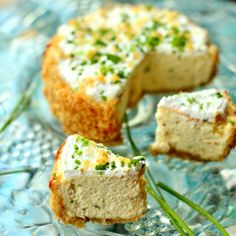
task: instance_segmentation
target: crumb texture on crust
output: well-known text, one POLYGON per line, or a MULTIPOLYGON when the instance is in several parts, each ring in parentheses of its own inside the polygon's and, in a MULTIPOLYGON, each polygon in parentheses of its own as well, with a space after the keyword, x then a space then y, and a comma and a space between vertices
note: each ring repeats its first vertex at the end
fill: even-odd
POLYGON ((192 118, 181 113, 164 106, 160 106, 157 111, 156 117, 158 125, 156 132, 156 142, 151 146, 151 150, 154 155, 159 154, 157 153, 164 154, 175 155, 179 157, 203 161, 222 161, 229 153, 236 143, 236 108, 227 94, 223 94, 228 101, 228 105, 226 111, 225 118, 217 120, 212 123, 192 118))
POLYGON ((65 178, 64 173, 62 157, 63 150, 65 147, 66 143, 64 143, 57 152, 54 165, 49 184, 50 192, 50 205, 56 217, 62 220, 66 224, 72 224, 82 228, 87 221, 92 221, 104 224, 121 223, 136 221, 142 217, 146 211, 146 200, 145 181, 143 177, 145 169, 143 168, 137 168, 136 172, 129 172, 125 175, 106 175, 98 171, 96 174, 88 175, 86 173, 75 175, 69 178, 65 178))
POLYGON ((144 93, 152 93, 185 90, 208 83, 216 74, 218 59, 218 51, 216 47, 209 43, 207 32, 193 23, 184 16, 176 12, 151 8, 142 5, 138 6, 125 5, 112 8, 117 18, 106 25, 102 23, 106 17, 114 18, 109 9, 101 9, 84 17, 73 20, 60 28, 56 36, 52 38, 44 54, 42 66, 42 75, 44 83, 44 92, 53 114, 61 121, 64 130, 67 134, 78 133, 90 139, 108 144, 115 144, 121 141, 120 129, 123 115, 127 106, 135 106, 144 93), (202 35, 196 45, 196 35, 202 35), (139 38, 140 34, 145 35, 140 42, 139 38), (93 24, 95 19, 100 19, 97 24, 93 24), (112 27, 108 24, 114 24, 120 27, 112 27), (133 28, 133 24, 140 27, 133 28), (132 43, 127 45, 127 40, 132 43), (132 29, 132 33, 126 34, 132 29))

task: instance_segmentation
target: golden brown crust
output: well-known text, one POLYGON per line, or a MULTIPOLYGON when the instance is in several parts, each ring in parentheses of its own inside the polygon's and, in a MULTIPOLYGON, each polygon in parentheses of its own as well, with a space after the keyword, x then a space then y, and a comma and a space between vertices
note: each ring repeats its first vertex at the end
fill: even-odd
POLYGON ((81 94, 72 91, 71 87, 60 78, 57 67, 58 62, 63 56, 61 50, 57 47, 60 40, 59 36, 55 36, 48 45, 45 52, 42 65, 42 75, 44 82, 44 93, 48 101, 53 114, 62 122, 64 130, 67 134, 78 133, 90 139, 97 141, 103 141, 103 143, 110 143, 110 139, 115 143, 121 141, 120 127, 122 122, 118 119, 119 115, 116 109, 117 100, 113 100, 106 103, 97 103, 91 99, 89 99, 81 94))

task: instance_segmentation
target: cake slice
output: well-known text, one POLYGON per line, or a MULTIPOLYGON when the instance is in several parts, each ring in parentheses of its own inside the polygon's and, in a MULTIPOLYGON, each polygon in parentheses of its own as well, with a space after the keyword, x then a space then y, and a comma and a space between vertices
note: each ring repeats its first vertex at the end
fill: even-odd
POLYGON ((146 208, 146 202, 145 181, 143 177, 145 169, 145 161, 144 157, 140 156, 130 159, 116 155, 107 148, 101 144, 96 143, 78 135, 70 135, 67 139, 61 146, 56 154, 54 167, 50 179, 49 186, 51 191, 50 202, 51 209, 54 211, 56 217, 60 219, 66 224, 72 224, 82 228, 86 222, 91 221, 107 224, 112 223, 121 223, 135 221, 144 215, 146 208))
POLYGON ((175 95, 161 98, 157 108, 156 118, 158 125, 156 132, 156 139, 151 148, 153 154, 166 154, 175 155, 183 158, 187 158, 205 161, 222 161, 229 153, 231 148, 235 147, 236 141, 236 108, 231 99, 226 91, 211 89, 188 93, 182 93, 175 95))

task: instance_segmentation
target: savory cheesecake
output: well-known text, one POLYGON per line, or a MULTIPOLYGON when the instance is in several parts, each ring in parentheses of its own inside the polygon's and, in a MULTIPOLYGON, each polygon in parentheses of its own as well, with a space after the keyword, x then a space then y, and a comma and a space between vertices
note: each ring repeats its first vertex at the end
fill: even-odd
POLYGON ((162 98, 157 107, 156 119, 158 126, 156 132, 156 138, 155 142, 151 147, 153 154, 168 154, 180 157, 205 161, 222 161, 229 153, 236 143, 236 108, 227 92, 223 90, 209 89, 190 93, 182 93, 175 95, 162 98))
POLYGON ((145 171, 145 159, 141 156, 134 157, 131 159, 114 154, 111 150, 101 144, 96 143, 78 135, 70 135, 67 139, 61 146, 56 154, 54 167, 51 176, 49 184, 51 192, 50 201, 50 205, 56 217, 60 219, 66 224, 72 224, 82 228, 86 222, 91 221, 97 222, 105 224, 130 222, 135 221, 144 215, 146 208, 146 202, 145 181, 143 175, 145 171))
POLYGON ((175 11, 163 10, 143 5, 119 5, 108 9, 100 9, 96 11, 69 21, 69 23, 60 27, 57 33, 51 40, 44 54, 42 66, 42 75, 44 82, 44 92, 54 115, 60 120, 67 134, 78 133, 91 139, 105 143, 118 142, 121 138, 120 131, 123 114, 128 106, 134 106, 144 93, 151 93, 186 90, 208 83, 213 77, 216 72, 218 60, 218 49, 210 43, 207 31, 191 22, 187 17, 175 11))

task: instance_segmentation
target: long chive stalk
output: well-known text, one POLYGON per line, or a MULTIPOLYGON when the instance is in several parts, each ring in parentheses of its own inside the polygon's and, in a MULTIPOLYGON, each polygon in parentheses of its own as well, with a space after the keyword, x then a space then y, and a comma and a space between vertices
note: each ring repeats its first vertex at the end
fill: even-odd
POLYGON ((32 82, 32 83, 23 93, 18 100, 11 113, 9 116, 0 128, 0 133, 1 133, 16 119, 23 113, 28 106, 31 100, 32 95, 35 88, 35 82, 32 82))
POLYGON ((200 214, 204 216, 213 223, 220 232, 225 236, 229 236, 228 232, 227 232, 221 224, 207 211, 195 203, 188 199, 186 197, 172 189, 168 186, 162 182, 157 182, 157 186, 168 192, 180 200, 188 205, 196 211, 200 213, 200 214))
POLYGON ((164 200, 156 194, 154 192, 152 188, 151 188, 148 184, 146 188, 147 190, 147 191, 159 204, 164 211, 166 215, 167 215, 170 220, 170 221, 175 227, 179 232, 182 235, 194 235, 190 228, 186 225, 187 226, 183 225, 182 220, 164 200))
MULTIPOLYGON (((165 184, 161 182, 158 182, 154 185, 159 188, 154 188, 153 185, 154 183, 154 179, 149 169, 147 168, 146 170, 145 177, 147 181, 147 188, 146 186, 147 191, 159 204, 171 221, 171 222, 176 228, 181 235, 195 235, 193 233, 185 223, 169 206, 163 198, 159 189, 160 188, 164 190, 168 192, 191 207, 191 208, 195 210, 212 222, 223 236, 229 236, 228 232, 227 232, 221 224, 208 212, 197 204, 193 202, 174 190, 165 184), (185 233, 184 228, 187 232, 187 234, 185 233)), ((140 151, 139 150, 133 140, 132 137, 128 123, 127 113, 126 115, 125 113, 125 119, 127 136, 134 154, 135 155, 141 155, 140 151)))
MULTIPOLYGON (((159 204, 163 210, 164 212, 170 220, 170 221, 175 227, 179 233, 183 236, 194 236, 193 232, 189 227, 172 209, 164 199, 159 189, 156 187, 154 179, 149 169, 147 168, 146 167, 145 177, 147 181, 147 185, 146 186, 147 190, 150 194, 159 204)), ((135 144, 132 138, 128 122, 127 114, 126 113, 124 117, 125 121, 127 134, 131 147, 133 151, 134 155, 141 155, 140 151, 139 150, 135 144)))

